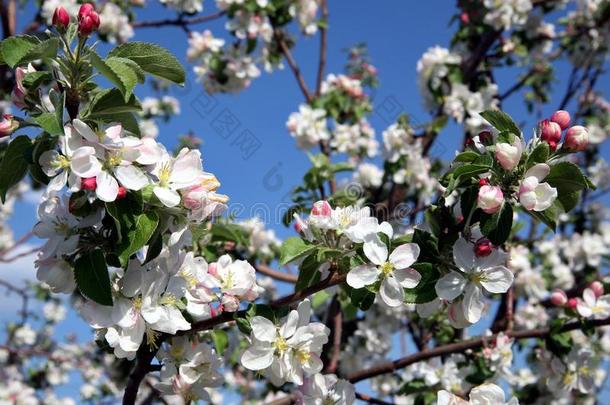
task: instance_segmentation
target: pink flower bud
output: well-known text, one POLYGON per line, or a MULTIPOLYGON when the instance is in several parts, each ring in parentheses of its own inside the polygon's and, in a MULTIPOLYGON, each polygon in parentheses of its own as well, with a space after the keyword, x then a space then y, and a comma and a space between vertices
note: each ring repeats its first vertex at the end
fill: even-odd
POLYGON ((96 189, 97 185, 96 178, 94 177, 88 177, 90 178, 85 178, 81 179, 81 188, 84 190, 93 191, 96 189))
POLYGON ((478 257, 487 257, 493 252, 494 248, 493 244, 489 240, 485 238, 480 238, 476 243, 474 248, 475 254, 478 257))
POLYGON ((60 32, 64 32, 67 28, 70 22, 70 17, 68 13, 65 8, 61 7, 57 7, 54 12, 52 19, 52 25, 60 32))
POLYGON ((555 122, 551 121, 545 119, 539 123, 539 129, 541 134, 541 138, 547 142, 553 141, 558 143, 561 138, 562 132, 560 125, 555 122))
POLYGON ((484 186, 489 185, 489 180, 486 178, 481 178, 478 182, 479 187, 480 187, 484 186))
POLYGON ((95 10, 92 4, 86 3, 81 6, 79 10, 78 16, 78 20, 79 26, 78 31, 80 36, 85 37, 89 36, 93 32, 99 28, 100 22, 99 16, 95 10))
POLYGON ((604 287, 602 283, 598 281, 595 281, 591 283, 588 288, 592 290, 596 297, 598 298, 604 294, 604 287))
POLYGON ((563 131, 564 130, 569 127, 570 121, 570 115, 567 111, 561 110, 559 110, 552 114, 551 121, 557 123, 560 127, 563 131))
POLYGON ((326 217, 331 215, 332 209, 330 205, 327 201, 323 200, 315 202, 313 206, 311 211, 311 215, 322 216, 326 217))
POLYGON ((221 304, 224 310, 229 312, 233 312, 237 311, 239 307, 239 303, 240 303, 238 298, 232 295, 226 294, 224 294, 221 301, 221 304))
POLYGON ((118 191, 117 195, 116 200, 120 200, 126 197, 127 191, 125 187, 121 186, 120 185, 118 191))
POLYGON ((551 294, 550 300, 553 305, 561 307, 565 305, 568 301, 568 298, 566 294, 563 290, 559 289, 554 289, 552 293, 551 294))
POLYGON ((477 201, 477 206, 483 210, 486 214, 492 214, 498 211, 502 206, 504 200, 502 191, 500 187, 496 186, 484 185, 479 190, 477 201))
POLYGON ((14 119, 13 115, 9 114, 4 114, 3 119, 0 123, 0 138, 10 136, 15 130, 19 128, 19 122, 14 119))
POLYGON ((586 149, 588 145, 588 133, 586 129, 582 126, 577 125, 569 128, 566 133, 566 138, 564 143, 564 147, 568 150, 573 151, 582 151, 586 149))
POLYGON ((567 302, 567 307, 573 310, 574 310, 577 308, 578 304, 578 299, 576 298, 570 298, 567 302))
POLYGON ((466 12, 462 12, 460 15, 460 20, 462 23, 462 24, 466 25, 470 22, 470 18, 468 13, 466 12))

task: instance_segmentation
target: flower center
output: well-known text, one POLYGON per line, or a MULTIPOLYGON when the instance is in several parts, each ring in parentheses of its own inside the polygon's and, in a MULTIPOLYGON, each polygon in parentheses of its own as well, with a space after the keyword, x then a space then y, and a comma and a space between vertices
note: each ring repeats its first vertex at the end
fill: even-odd
POLYGON ((62 155, 58 155, 52 164, 53 168, 58 169, 66 169, 70 167, 70 161, 68 157, 62 155))
POLYGON ((168 293, 165 293, 159 300, 159 304, 162 305, 170 306, 174 306, 176 305, 178 301, 176 297, 172 294, 168 293))
POLYGON ((171 169, 170 164, 169 162, 163 165, 160 170, 158 175, 159 179, 159 185, 162 187, 166 187, 168 186, 171 173, 171 169))
POLYGON ((311 354, 308 352, 301 350, 297 350, 296 352, 296 356, 299 361, 302 364, 306 364, 304 363, 308 362, 311 357, 311 354))
POLYGON ((289 347, 287 342, 285 338, 278 334, 277 333, 276 339, 274 343, 274 347, 277 352, 281 355, 287 351, 289 347))
POLYGON ((391 262, 387 261, 380 266, 380 269, 383 275, 386 277, 392 274, 394 270, 394 266, 391 262))

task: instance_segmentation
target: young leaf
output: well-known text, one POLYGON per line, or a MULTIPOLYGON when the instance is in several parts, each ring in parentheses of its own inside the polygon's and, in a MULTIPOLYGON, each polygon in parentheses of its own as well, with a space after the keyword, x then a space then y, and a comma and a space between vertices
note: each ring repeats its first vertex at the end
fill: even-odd
POLYGON ((280 261, 280 265, 284 265, 306 255, 314 250, 315 246, 310 244, 306 242, 302 239, 298 237, 293 237, 285 240, 281 247, 280 261))
POLYGON ((133 93, 127 102, 125 100, 119 89, 108 89, 100 92, 94 97, 89 106, 85 115, 85 119, 98 119, 102 120, 107 119, 112 119, 118 114, 130 113, 132 112, 139 111, 141 107, 139 102, 133 93))
POLYGON ((297 281, 295 285, 295 292, 300 291, 314 284, 320 280, 320 272, 318 271, 320 264, 317 260, 317 254, 311 254, 305 258, 299 267, 299 272, 297 281))
POLYGON ((76 283, 79 289, 83 295, 102 305, 108 306, 112 306, 113 303, 110 280, 105 260, 104 255, 100 249, 95 249, 85 253, 75 261, 74 267, 76 283))
POLYGON ((549 175, 543 180, 553 187, 557 188, 560 192, 569 192, 578 191, 589 188, 589 185, 586 178, 578 166, 570 162, 563 161, 565 162, 560 162, 552 166, 549 175))
POLYGON ((109 53, 108 57, 120 57, 129 59, 136 63, 143 70, 154 75, 168 80, 178 84, 183 84, 185 80, 185 72, 179 61, 169 52, 163 48, 153 44, 141 42, 128 42, 117 47, 109 53))
POLYGON ((18 61, 15 65, 25 65, 25 64, 39 59, 50 58, 56 56, 59 45, 59 38, 50 38, 35 45, 26 52, 18 61))
POLYGON ((526 166, 528 169, 538 163, 544 163, 548 160, 550 153, 550 149, 548 143, 542 141, 531 153, 528 157, 527 160, 526 166))
POLYGON ((481 227, 481 231, 494 245, 502 245, 508 238, 512 229, 513 215, 512 207, 509 203, 505 202, 500 210, 493 214, 488 214, 482 213, 480 221, 481 227))
POLYGON ((19 61, 26 56, 29 51, 36 47, 36 45, 40 43, 39 39, 32 36, 25 35, 19 36, 10 37, 2 41, 0 50, 2 53, 2 60, 12 68, 18 65, 19 61))
POLYGON ((29 163, 25 156, 32 145, 30 138, 26 136, 19 136, 11 141, 0 164, 0 200, 4 203, 6 199, 6 194, 10 188, 19 182, 26 175, 29 163))
POLYGON ((227 333, 223 330, 217 329, 211 332, 212 339, 217 353, 221 355, 223 354, 228 345, 229 341, 227 333))
POLYGON ((483 118, 496 128, 499 132, 507 131, 519 137, 521 136, 521 130, 508 114, 498 110, 488 110, 481 113, 480 114, 483 118))
POLYGON ((50 135, 58 135, 63 134, 63 127, 62 123, 58 122, 57 114, 48 112, 46 112, 32 118, 34 122, 42 128, 46 132, 50 135))

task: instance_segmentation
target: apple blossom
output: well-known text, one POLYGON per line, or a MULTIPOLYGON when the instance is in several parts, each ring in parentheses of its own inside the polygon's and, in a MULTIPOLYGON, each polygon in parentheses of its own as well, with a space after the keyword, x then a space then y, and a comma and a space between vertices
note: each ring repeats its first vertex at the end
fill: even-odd
POLYGON ((591 283, 588 288, 592 290, 597 298, 601 297, 604 293, 604 286, 601 282, 596 280, 591 283))
POLYGON ((337 405, 349 405, 354 404, 356 399, 354 386, 346 380, 339 379, 333 374, 316 374, 311 377, 306 379, 304 383, 299 389, 297 403, 304 405, 316 405, 330 403, 337 405))
POLYGON ((554 112, 551 118, 551 121, 556 123, 560 126, 561 130, 564 130, 568 128, 571 120, 569 112, 568 112, 564 110, 559 110, 554 112))
POLYGON ((493 214, 497 212, 501 209, 504 202, 504 196, 502 190, 499 186, 483 185, 479 190, 477 200, 477 206, 482 209, 485 213, 489 214, 493 214))
POLYGON ((521 138, 515 135, 515 140, 511 143, 500 142, 495 145, 495 157, 504 170, 511 171, 519 164, 523 151, 523 146, 521 138))
POLYGON ((563 145, 567 150, 572 151, 582 151, 586 149, 588 145, 589 140, 589 136, 587 130, 582 126, 575 125, 569 128, 566 133, 565 141, 563 145))
POLYGON ((551 295, 550 299, 552 304, 560 307, 566 305, 568 301, 567 295, 566 294, 563 290, 559 289, 554 289, 551 295))
POLYGON ((562 133, 562 129, 561 129, 560 125, 555 122, 547 120, 544 120, 539 123, 539 128, 541 135, 541 137, 544 141, 556 143, 560 141, 562 133))
POLYGON ((483 290, 492 293, 505 293, 513 283, 513 273, 504 266, 505 261, 504 254, 497 250, 485 257, 477 257, 475 253, 475 245, 463 238, 459 238, 453 246, 453 257, 456 265, 460 271, 451 271, 438 280, 435 287, 438 296, 442 299, 452 301, 463 293, 464 297, 462 303, 464 318, 471 323, 478 322, 482 314, 484 303, 483 290))
POLYGON ((59 7, 55 9, 53 14, 52 21, 53 26, 60 32, 65 31, 70 22, 70 17, 68 13, 64 7, 59 7))
POLYGON ((180 203, 181 197, 177 190, 186 189, 196 185, 201 181, 203 174, 201 160, 199 151, 191 150, 183 148, 175 158, 171 158, 168 154, 156 164, 152 172, 157 177, 158 183, 153 187, 153 192, 166 207, 174 207, 180 203))
POLYGON ((247 369, 265 372, 274 384, 278 386, 287 381, 300 385, 303 384, 303 375, 312 376, 322 370, 322 363, 319 357, 323 346, 328 341, 329 329, 321 323, 310 323, 311 304, 309 300, 304 300, 299 305, 297 310, 293 310, 276 325, 268 319, 261 316, 254 316, 250 322, 252 330, 250 345, 241 356, 241 364, 247 369))
POLYGON ((519 200, 521 204, 525 209, 533 211, 543 211, 550 207, 558 196, 557 189, 542 181, 550 172, 550 167, 544 163, 539 163, 530 168, 524 175, 524 179, 521 183, 519 189, 519 200))
POLYGON ((420 251, 419 246, 413 243, 397 246, 388 257, 388 250, 385 244, 379 240, 365 241, 363 248, 366 256, 372 263, 360 265, 351 269, 347 276, 347 282, 351 287, 359 289, 381 280, 380 293, 381 299, 390 307, 400 306, 404 300, 404 293, 403 288, 413 288, 417 286, 421 278, 420 273, 410 267, 418 258, 420 251))
POLYGON ((4 114, 2 117, 2 121, 0 121, 0 138, 2 138, 10 135, 19 128, 19 122, 10 114, 4 114))
POLYGON ((78 15, 78 31, 80 36, 86 37, 99 28, 100 24, 100 18, 96 11, 91 3, 85 3, 79 8, 78 15))
POLYGON ((585 318, 602 319, 606 318, 610 316, 610 295, 605 295, 597 296, 595 291, 590 288, 586 288, 583 292, 583 298, 579 299, 576 308, 579 314, 585 318))
POLYGON ((507 403, 504 391, 497 385, 491 383, 487 383, 473 388, 470 392, 469 397, 469 402, 445 390, 439 391, 438 394, 437 405, 481 405, 485 404, 494 405, 518 405, 519 403, 518 399, 513 397, 507 403))

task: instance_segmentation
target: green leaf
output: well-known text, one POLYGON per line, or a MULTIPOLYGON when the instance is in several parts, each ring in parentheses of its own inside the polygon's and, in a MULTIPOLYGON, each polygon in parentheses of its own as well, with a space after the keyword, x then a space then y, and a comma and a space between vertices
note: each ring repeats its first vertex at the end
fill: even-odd
POLYGON ((542 212, 531 211, 527 211, 530 215, 539 220, 549 227, 551 230, 555 231, 557 226, 557 220, 559 216, 563 211, 561 200, 558 198, 549 208, 542 212))
POLYGON ((428 384, 427 385, 423 379, 415 379, 406 383, 402 386, 398 392, 398 394, 403 395, 410 395, 426 391, 429 389, 428 384))
POLYGON ((59 45, 59 38, 50 38, 35 45, 27 51, 27 53, 20 58, 16 65, 23 65, 36 60, 40 59, 51 58, 56 56, 59 45))
POLYGON ((505 202, 500 210, 493 214, 482 213, 480 221, 481 227, 481 232, 493 243, 498 246, 504 243, 508 238, 512 229, 513 215, 512 207, 509 203, 505 202))
POLYGON ((435 287, 435 285, 440 276, 438 269, 434 267, 429 263, 417 263, 410 266, 421 274, 421 279, 418 285, 414 288, 406 289, 405 287, 404 292, 405 296, 404 301, 407 303, 416 303, 420 304, 429 302, 433 300, 437 297, 435 287))
POLYGON ((578 166, 570 162, 564 162, 560 162, 552 166, 549 175, 543 180, 560 191, 569 192, 578 191, 589 188, 589 185, 586 178, 578 166))
POLYGON ((158 214, 154 211, 148 211, 142 212, 141 208, 137 206, 138 204, 129 199, 124 199, 116 202, 106 204, 107 211, 114 219, 120 237, 116 245, 116 251, 118 254, 121 265, 124 266, 128 263, 130 256, 135 253, 144 246, 148 244, 156 229, 159 221, 158 214))
POLYGON ((12 68, 16 67, 21 59, 25 57, 28 53, 37 46, 40 42, 38 38, 31 36, 25 35, 23 36, 16 36, 10 37, 2 41, 0 51, 1 49, 3 62, 7 64, 12 68))
POLYGON ((218 329, 211 331, 211 335, 216 351, 220 355, 222 355, 228 346, 229 341, 227 333, 223 330, 218 329))
POLYGON ((580 191, 567 192, 561 191, 563 192, 558 192, 558 199, 563 208, 564 212, 568 212, 575 208, 580 201, 581 193, 580 191))
POLYGON ((480 115, 500 132, 507 131, 519 137, 521 136, 521 131, 519 127, 508 114, 498 110, 486 110, 488 111, 481 112, 480 115))
POLYGON ((109 306, 113 306, 113 303, 110 280, 105 260, 104 255, 100 249, 95 249, 85 253, 75 261, 74 268, 76 283, 79 289, 83 295, 102 305, 109 306))
POLYGON ((300 291, 316 283, 320 280, 321 275, 318 269, 319 269, 320 264, 317 260, 317 254, 314 253, 307 256, 299 266, 299 272, 296 284, 295 285, 295 292, 300 291))
POLYGON ((363 288, 357 289, 349 288, 349 295, 352 305, 364 311, 368 310, 373 304, 375 299, 375 293, 371 292, 368 288, 363 288))
POLYGON ((26 74, 23 79, 22 84, 28 89, 33 89, 37 88, 40 84, 50 82, 53 78, 52 73, 45 71, 37 71, 35 72, 31 72, 26 74))
POLYGON ((18 136, 11 141, 0 164, 0 198, 3 204, 6 200, 6 195, 9 189, 20 181, 26 175, 29 163, 26 158, 26 154, 32 146, 32 142, 28 136, 18 136))
POLYGON ((479 154, 473 151, 466 151, 458 154, 454 159, 455 162, 463 162, 470 163, 474 161, 479 155, 479 154))
POLYGON ((39 126, 46 132, 51 135, 59 135, 63 134, 63 127, 62 123, 58 122, 58 118, 56 113, 45 112, 37 116, 32 118, 35 123, 39 126))
POLYGON ((129 59, 136 63, 143 70, 154 75, 168 80, 178 84, 183 84, 185 80, 185 72, 179 61, 168 51, 154 44, 139 42, 130 42, 118 46, 109 53, 109 57, 120 57, 129 59))
POLYGON ((430 262, 437 262, 439 258, 438 244, 438 240, 435 236, 430 233, 420 229, 416 228, 413 233, 412 242, 417 244, 420 249, 420 253, 419 260, 430 262))
POLYGON ((548 143, 542 141, 531 153, 527 158, 526 167, 528 169, 536 164, 540 163, 544 163, 548 160, 550 153, 550 149, 548 143))
MULTIPOLYGON (((128 91, 123 78, 108 64, 95 52, 91 51, 89 54, 89 59, 92 66, 100 72, 100 73, 114 84, 115 84, 124 96, 125 101, 128 101, 130 96, 133 89, 133 85, 128 91)), ((135 77, 135 73, 131 72, 133 77, 135 77)), ((135 78, 133 84, 135 85, 135 78)))
POLYGON ((280 250, 281 252, 279 261, 282 266, 287 264, 298 259, 298 258, 303 257, 315 249, 315 245, 312 245, 306 242, 302 239, 298 237, 291 237, 293 238, 286 239, 283 243, 280 250))
POLYGON ((92 99, 85 115, 85 118, 90 119, 113 119, 117 114, 121 114, 135 112, 140 110, 141 106, 135 95, 132 94, 128 101, 125 101, 120 89, 108 89, 100 92, 92 99))

